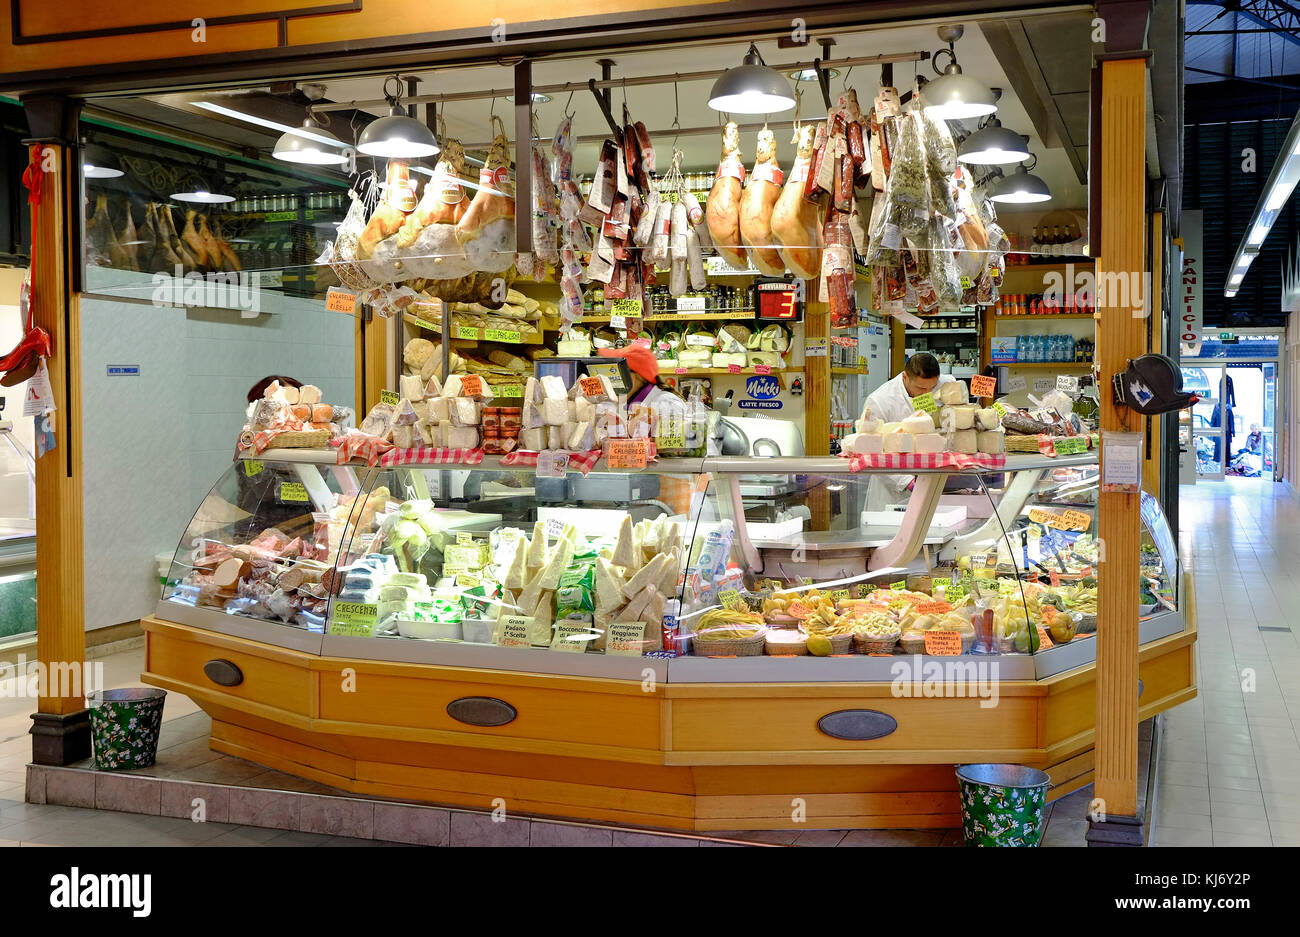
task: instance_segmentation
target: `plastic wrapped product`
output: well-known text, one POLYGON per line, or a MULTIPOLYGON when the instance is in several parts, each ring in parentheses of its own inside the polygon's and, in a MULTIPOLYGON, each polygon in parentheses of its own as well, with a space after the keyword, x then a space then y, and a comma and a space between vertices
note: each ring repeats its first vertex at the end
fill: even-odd
POLYGON ((695 228, 691 228, 687 234, 687 262, 690 287, 695 290, 702 290, 708 287, 707 278, 702 253, 700 239, 695 228))

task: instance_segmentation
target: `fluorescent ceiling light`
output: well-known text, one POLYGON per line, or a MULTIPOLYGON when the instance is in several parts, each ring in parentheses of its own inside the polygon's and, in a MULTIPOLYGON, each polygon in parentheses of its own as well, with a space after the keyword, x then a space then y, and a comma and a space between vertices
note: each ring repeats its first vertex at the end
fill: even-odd
POLYGON ((194 102, 196 107, 252 124, 285 133, 295 133, 322 145, 336 147, 347 147, 344 143, 328 132, 316 133, 308 129, 290 126, 279 122, 239 111, 217 104, 205 101, 194 102))
POLYGON ((1225 294, 1224 294, 1226 298, 1234 298, 1237 294, 1237 292, 1234 288, 1229 290, 1225 290, 1225 294))
POLYGON ((1270 193, 1265 205, 1265 210, 1272 212, 1279 211, 1286 203, 1289 200, 1295 185, 1294 181, 1289 185, 1285 184, 1278 186, 1270 193))
MULTIPOLYGON (((1239 243, 1230 269, 1234 278, 1237 272, 1246 273, 1253 257, 1258 255, 1281 211, 1291 197, 1300 178, 1300 111, 1293 118, 1279 152, 1281 154, 1272 167, 1248 223, 1246 231, 1239 243)), ((1236 292, 1234 279, 1230 278, 1225 284, 1224 295, 1231 298, 1236 292)))
POLYGON ((1244 278, 1244 274, 1240 273, 1234 273, 1229 279, 1229 285, 1234 286, 1239 285, 1244 278))
POLYGON ((1247 239, 1247 243, 1253 245, 1262 245, 1268 234, 1271 228, 1271 224, 1257 223, 1252 229, 1247 239))

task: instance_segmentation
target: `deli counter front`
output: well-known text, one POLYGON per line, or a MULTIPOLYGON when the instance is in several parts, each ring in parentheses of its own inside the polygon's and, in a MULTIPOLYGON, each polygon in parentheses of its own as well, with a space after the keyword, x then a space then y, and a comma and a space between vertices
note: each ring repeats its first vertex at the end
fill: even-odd
MULTIPOLYGON (((1005 467, 921 470, 894 510, 867 511, 869 487, 886 481, 878 470, 851 473, 844 458, 663 458, 637 471, 604 467, 550 478, 488 456, 478 466, 337 464, 333 451, 275 451, 235 461, 200 505, 177 550, 156 614, 147 620, 146 682, 187 694, 211 715, 213 749, 353 792, 490 810, 498 797, 520 813, 688 830, 854 827, 948 827, 960 823, 953 765, 992 760, 1046 769, 1057 797, 1091 781, 1096 635, 1107 623, 1097 604, 1097 456, 1008 455, 1005 467)), ((1195 696, 1195 613, 1169 528, 1156 500, 1142 495, 1140 719, 1195 696)))

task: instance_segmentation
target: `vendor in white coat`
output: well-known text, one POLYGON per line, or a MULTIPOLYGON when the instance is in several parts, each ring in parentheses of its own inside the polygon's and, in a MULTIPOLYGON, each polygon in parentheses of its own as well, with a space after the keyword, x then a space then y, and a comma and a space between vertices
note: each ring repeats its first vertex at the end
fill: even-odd
MULTIPOLYGON (((868 397, 867 404, 871 412, 871 418, 889 422, 897 422, 911 416, 915 410, 912 398, 934 391, 940 384, 954 381, 953 376, 941 374, 938 360, 927 352, 918 352, 910 357, 902 371, 878 388, 868 397)), ((914 475, 872 475, 868 484, 867 511, 873 512, 890 510, 894 505, 906 502, 914 475)))

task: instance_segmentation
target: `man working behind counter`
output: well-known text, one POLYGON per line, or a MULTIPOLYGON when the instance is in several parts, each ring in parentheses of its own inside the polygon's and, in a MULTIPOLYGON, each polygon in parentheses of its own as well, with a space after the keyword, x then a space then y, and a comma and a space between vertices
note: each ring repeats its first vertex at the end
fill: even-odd
MULTIPOLYGON (((900 421, 912 415, 916 408, 912 405, 912 398, 931 392, 941 384, 953 381, 953 376, 941 374, 938 360, 930 353, 920 352, 910 357, 902 371, 874 391, 867 399, 872 418, 888 422, 900 421)), ((906 492, 915 477, 910 475, 872 475, 868 484, 867 511, 884 511, 906 500, 906 492)))

